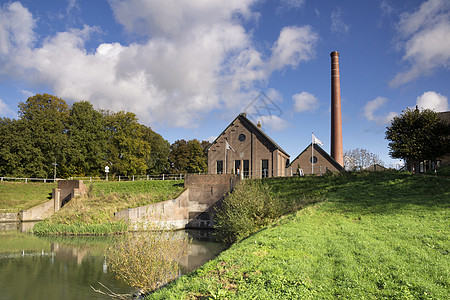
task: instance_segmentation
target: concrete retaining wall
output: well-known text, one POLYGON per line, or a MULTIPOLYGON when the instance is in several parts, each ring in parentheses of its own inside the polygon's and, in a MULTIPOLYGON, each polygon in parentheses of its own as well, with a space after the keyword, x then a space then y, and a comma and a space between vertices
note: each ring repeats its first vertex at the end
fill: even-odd
POLYGON ((241 180, 238 175, 226 174, 206 174, 204 175, 190 175, 186 178, 185 183, 186 190, 179 197, 175 199, 126 210, 115 213, 115 219, 122 220, 135 224, 139 222, 154 222, 165 228, 179 229, 186 228, 213 228, 214 207, 223 199, 225 195, 232 191, 237 183, 241 180))
POLYGON ((229 193, 233 190, 237 183, 241 181, 241 177, 239 175, 227 174, 204 174, 200 175, 189 175, 185 180, 185 185, 189 190, 189 221, 188 228, 212 228, 214 224, 213 220, 217 204, 229 193))
POLYGON ((115 213, 115 218, 119 220, 123 220, 135 225, 139 222, 156 222, 164 228, 171 229, 180 229, 185 227, 189 220, 188 208, 189 190, 185 190, 180 196, 175 199, 165 201, 135 208, 125 210, 115 213))
POLYGON ((55 210, 54 201, 53 199, 42 204, 20 212, 19 217, 21 221, 39 221, 44 219, 54 214, 55 210))
POLYGON ((19 220, 19 214, 16 212, 9 212, 7 213, 0 213, 0 222, 18 222, 19 220))

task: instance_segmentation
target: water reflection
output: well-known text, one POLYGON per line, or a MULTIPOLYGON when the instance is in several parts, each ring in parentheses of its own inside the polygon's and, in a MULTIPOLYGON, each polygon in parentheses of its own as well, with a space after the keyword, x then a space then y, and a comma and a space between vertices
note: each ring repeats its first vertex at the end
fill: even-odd
MULTIPOLYGON (((0 299, 110 299, 105 296, 95 292, 89 287, 100 288, 99 281, 109 287, 113 292, 121 294, 133 292, 134 290, 121 281, 114 278, 113 274, 109 271, 104 255, 106 248, 114 242, 117 237, 112 236, 100 237, 78 237, 40 238, 15 231, 0 232, 0 299)), ((189 272, 215 256, 223 250, 223 246, 211 240, 211 232, 187 231, 181 231, 176 234, 188 235, 192 240, 189 254, 178 259, 183 273, 189 272)))

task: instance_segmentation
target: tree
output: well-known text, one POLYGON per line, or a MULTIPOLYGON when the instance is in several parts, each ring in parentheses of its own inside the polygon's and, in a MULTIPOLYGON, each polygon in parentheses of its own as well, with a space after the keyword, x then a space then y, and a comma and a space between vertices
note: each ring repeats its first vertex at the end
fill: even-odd
POLYGON ((390 141, 388 145, 389 149, 389 153, 392 158, 398 158, 406 160, 410 164, 419 162, 425 160, 429 160, 433 161, 450 153, 450 124, 448 124, 438 117, 437 113, 429 109, 419 110, 416 106, 416 109, 407 109, 399 116, 395 117, 386 131, 385 138, 390 141))
POLYGON ((110 173, 120 175, 144 175, 147 169, 147 164, 150 154, 150 146, 148 142, 143 139, 144 133, 142 126, 138 122, 136 115, 130 112, 120 111, 116 113, 104 112, 108 143, 106 160, 111 168, 110 173))
POLYGON ((150 146, 150 154, 147 160, 147 174, 159 174, 164 173, 169 171, 170 164, 169 163, 170 147, 170 143, 166 140, 159 134, 155 132, 149 127, 142 125, 143 137, 144 141, 148 142, 150 146))
POLYGON ((346 150, 344 153, 344 169, 349 170, 364 169, 374 164, 378 164, 384 167, 384 163, 377 154, 372 153, 365 149, 356 148, 352 150, 346 150))
POLYGON ((67 133, 70 145, 68 150, 69 154, 67 165, 68 173, 72 176, 77 176, 97 175, 102 174, 106 162, 105 158, 107 145, 107 136, 104 127, 104 119, 102 114, 94 109, 92 104, 86 101, 81 101, 73 104, 70 110, 67 133))
POLYGON ((48 94, 38 94, 29 98, 24 102, 19 103, 19 119, 16 124, 16 128, 26 139, 26 145, 23 145, 24 153, 21 158, 20 164, 23 168, 23 176, 49 177, 53 177, 54 167, 55 160, 58 165, 58 174, 62 176, 65 172, 68 144, 67 133, 66 129, 69 116, 68 106, 64 100, 48 94))
POLYGON ((183 138, 182 140, 178 140, 173 143, 170 148, 171 152, 170 153, 169 160, 173 171, 179 173, 203 173, 207 171, 207 167, 204 156, 204 151, 199 141, 195 139, 186 142, 183 138))

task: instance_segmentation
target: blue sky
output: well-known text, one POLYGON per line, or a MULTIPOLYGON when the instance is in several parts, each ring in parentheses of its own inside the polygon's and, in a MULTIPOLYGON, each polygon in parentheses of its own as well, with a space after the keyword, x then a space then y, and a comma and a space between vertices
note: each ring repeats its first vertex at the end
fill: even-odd
POLYGON ((445 0, 365 1, 333 1, 287 0, 281 1, 231 0, 166 1, 152 0, 74 0, 60 1, 40 0, 2 1, 0 5, 0 117, 17 118, 17 104, 38 93, 51 93, 71 103, 88 99, 97 109, 124 110, 136 113, 141 123, 151 127, 171 143, 178 139, 213 140, 241 111, 253 112, 254 121, 262 121, 264 131, 294 158, 310 143, 312 131, 324 144, 323 149, 330 151, 330 51, 340 51, 340 63, 344 150, 363 148, 379 155, 388 166, 398 162, 389 158, 384 132, 392 117, 415 105, 440 111, 449 111, 450 78, 450 2, 445 0), (262 92, 276 109, 271 114, 262 110, 255 115, 255 106, 261 98, 262 92))

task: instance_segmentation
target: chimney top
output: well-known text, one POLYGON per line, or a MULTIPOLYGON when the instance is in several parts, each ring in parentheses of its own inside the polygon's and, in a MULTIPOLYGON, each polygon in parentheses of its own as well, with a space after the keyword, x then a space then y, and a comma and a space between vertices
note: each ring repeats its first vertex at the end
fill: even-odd
POLYGON ((330 53, 330 55, 331 57, 335 56, 339 56, 339 52, 338 51, 334 51, 330 53))

